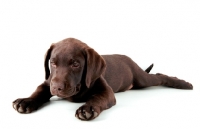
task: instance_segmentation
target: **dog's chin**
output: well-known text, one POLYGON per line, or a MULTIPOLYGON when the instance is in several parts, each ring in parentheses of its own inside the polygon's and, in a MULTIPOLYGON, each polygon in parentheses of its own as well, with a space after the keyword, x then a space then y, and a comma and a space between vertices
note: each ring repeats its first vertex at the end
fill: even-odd
POLYGON ((66 93, 60 93, 53 91, 51 91, 51 95, 60 97, 61 98, 66 98, 71 97, 77 94, 76 92, 68 94, 66 93))
POLYGON ((68 98, 74 95, 65 95, 57 94, 58 97, 63 98, 68 98))
POLYGON ((57 94, 56 96, 60 97, 61 98, 68 98, 73 96, 77 94, 79 92, 74 92, 76 93, 68 94, 57 94))

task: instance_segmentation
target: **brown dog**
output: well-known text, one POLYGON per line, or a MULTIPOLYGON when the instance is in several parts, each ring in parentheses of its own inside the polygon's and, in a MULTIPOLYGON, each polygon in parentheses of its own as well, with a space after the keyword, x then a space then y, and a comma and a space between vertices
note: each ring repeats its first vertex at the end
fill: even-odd
POLYGON ((35 110, 50 99, 54 95, 61 97, 74 102, 87 102, 77 110, 75 115, 78 119, 85 120, 91 120, 97 117, 102 111, 111 107, 116 104, 114 92, 119 92, 129 90, 131 89, 146 88, 144 87, 163 85, 175 88, 184 89, 193 89, 193 86, 189 83, 183 80, 181 80, 175 77, 170 77, 166 75, 160 74, 148 74, 153 66, 152 65, 144 71, 134 62, 128 57, 123 55, 103 55, 101 56, 95 51, 84 43, 76 39, 69 38, 56 43, 51 45, 47 52, 45 59, 45 64, 46 80, 42 84, 38 86, 35 92, 28 98, 18 99, 13 102, 14 109, 21 113, 29 113, 35 110), (50 70, 49 67, 49 59, 50 61, 50 70))

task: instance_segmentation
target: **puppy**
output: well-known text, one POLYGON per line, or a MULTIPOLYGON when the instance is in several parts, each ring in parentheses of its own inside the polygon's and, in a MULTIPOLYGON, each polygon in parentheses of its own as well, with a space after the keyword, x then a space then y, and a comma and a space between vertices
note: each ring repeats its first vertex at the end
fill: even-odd
POLYGON ((22 98, 18 99, 13 102, 13 106, 15 110, 21 113, 30 113, 35 110, 36 110, 43 104, 48 101, 54 95, 68 100, 74 102, 87 102, 76 110, 75 116, 81 120, 91 120, 95 118, 104 110, 110 108, 116 104, 114 93, 128 90, 132 89, 145 88, 145 87, 162 85, 175 88, 182 89, 193 89, 193 86, 189 83, 183 80, 181 80, 175 77, 170 77, 166 75, 158 73, 159 74, 149 74, 150 70, 152 69, 153 65, 150 66, 144 71, 132 60, 128 57, 124 55, 99 55, 95 50, 91 48, 87 45, 79 40, 72 38, 68 38, 56 43, 51 45, 46 54, 44 63, 46 76, 45 75, 45 80, 42 84, 38 86, 36 90, 30 97, 26 98, 22 98))

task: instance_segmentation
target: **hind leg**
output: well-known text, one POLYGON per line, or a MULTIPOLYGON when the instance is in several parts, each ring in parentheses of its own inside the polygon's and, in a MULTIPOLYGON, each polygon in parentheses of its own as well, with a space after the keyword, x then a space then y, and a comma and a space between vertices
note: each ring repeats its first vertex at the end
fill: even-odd
POLYGON ((157 86, 161 85, 170 87, 180 89, 193 89, 193 88, 192 84, 189 83, 183 80, 179 79, 175 77, 170 77, 166 75, 158 73, 156 74, 149 74, 144 72, 141 74, 136 78, 134 78, 134 83, 133 81, 134 86, 133 89, 145 88, 146 87, 153 86, 157 86))

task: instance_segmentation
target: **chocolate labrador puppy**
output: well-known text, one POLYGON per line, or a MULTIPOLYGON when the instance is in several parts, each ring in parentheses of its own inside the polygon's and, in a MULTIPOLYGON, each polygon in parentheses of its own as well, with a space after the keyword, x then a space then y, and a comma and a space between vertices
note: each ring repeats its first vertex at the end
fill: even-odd
POLYGON ((145 87, 162 85, 175 88, 182 89, 193 89, 193 86, 189 83, 183 80, 181 80, 175 77, 170 77, 166 75, 158 73, 159 74, 149 74, 150 70, 154 66, 152 65, 144 71, 133 61, 128 57, 124 55, 104 55, 100 56, 96 51, 88 46, 84 43, 76 39, 72 38, 68 38, 61 41, 57 43, 51 45, 46 54, 44 63, 46 76, 46 80, 42 84, 38 86, 36 90, 30 97, 26 98, 21 98, 14 101, 13 104, 14 109, 21 113, 30 113, 35 110, 36 110, 43 104, 48 101, 51 97, 55 95, 73 102, 87 102, 79 108, 78 108, 75 114, 76 117, 81 120, 91 120, 95 118, 104 110, 110 108, 116 104, 114 92, 120 92, 132 89, 145 88, 145 87))

